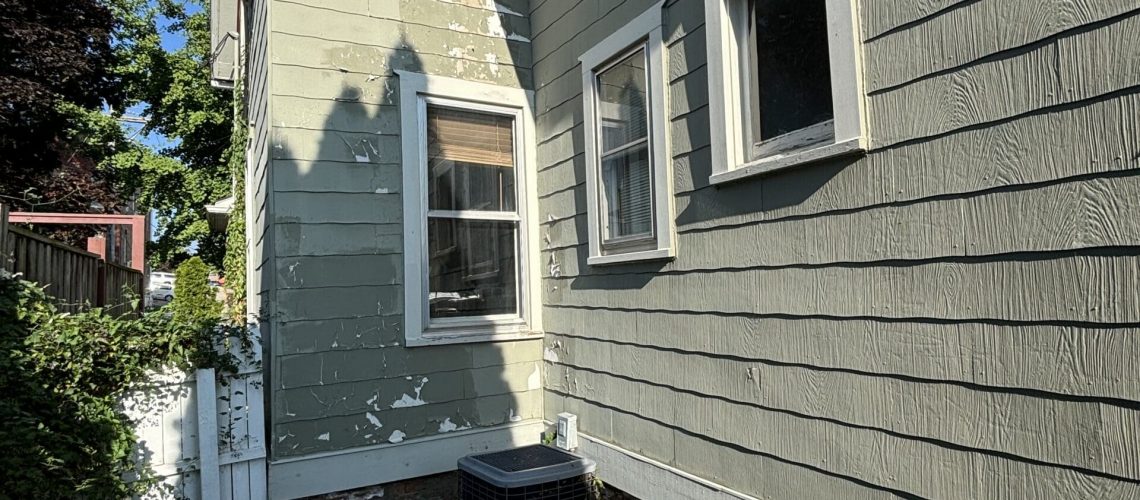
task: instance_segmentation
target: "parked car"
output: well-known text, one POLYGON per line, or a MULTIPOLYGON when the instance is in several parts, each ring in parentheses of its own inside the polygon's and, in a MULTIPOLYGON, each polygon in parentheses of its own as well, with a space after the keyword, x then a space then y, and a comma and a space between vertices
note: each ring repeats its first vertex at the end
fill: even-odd
POLYGON ((154 301, 170 302, 173 298, 174 294, 174 288, 171 286, 161 285, 157 287, 153 286, 148 290, 149 297, 154 301))

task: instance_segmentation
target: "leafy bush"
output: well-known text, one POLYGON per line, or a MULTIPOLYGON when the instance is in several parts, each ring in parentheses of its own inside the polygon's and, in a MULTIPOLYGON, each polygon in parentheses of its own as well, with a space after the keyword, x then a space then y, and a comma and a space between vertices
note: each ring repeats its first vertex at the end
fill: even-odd
POLYGON ((124 498, 148 488, 147 478, 131 483, 122 478, 138 472, 132 452, 137 438, 119 403, 126 393, 147 379, 148 372, 170 366, 189 368, 215 367, 221 372, 236 370, 236 357, 218 348, 233 341, 225 336, 241 337, 243 346, 252 345, 243 328, 222 326, 199 317, 192 321, 174 319, 161 309, 138 317, 116 316, 98 308, 75 314, 59 313, 41 288, 0 270, 0 394, 0 450, 0 497, 23 498, 124 498))
POLYGON ((195 256, 180 264, 175 272, 175 292, 173 301, 170 305, 172 317, 175 321, 194 324, 213 324, 218 322, 221 312, 221 304, 216 299, 216 293, 209 285, 209 276, 210 270, 203 260, 195 256))
POLYGON ((238 323, 244 322, 246 315, 246 289, 247 255, 245 201, 245 176, 246 158, 245 154, 248 141, 249 130, 244 97, 244 78, 237 78, 234 89, 234 118, 229 150, 225 153, 233 182, 233 191, 234 201, 226 232, 226 251, 223 261, 225 281, 227 292, 227 317, 238 323))

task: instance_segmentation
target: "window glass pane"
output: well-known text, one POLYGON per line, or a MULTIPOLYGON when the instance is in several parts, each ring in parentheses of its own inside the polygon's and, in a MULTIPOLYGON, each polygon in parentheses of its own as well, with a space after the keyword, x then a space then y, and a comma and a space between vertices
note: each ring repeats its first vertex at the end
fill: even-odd
POLYGON ((461 219, 428 218, 429 273, 429 306, 431 318, 462 317, 518 313, 516 279, 517 269, 516 262, 517 222, 485 221, 461 219))
POLYGON ((611 239, 651 234, 652 228, 652 199, 651 176, 648 148, 644 142, 640 145, 603 158, 602 163, 602 179, 606 205, 604 209, 607 215, 606 238, 611 239))
POLYGON ((427 110, 427 150, 429 177, 429 210, 454 210, 515 211, 515 182, 513 136, 513 117, 430 106, 427 110))
POLYGON ((597 75, 597 111, 599 122, 605 124, 602 128, 601 147, 602 152, 611 151, 623 145, 646 138, 648 133, 645 51, 644 47, 597 75))
POLYGON ((832 119, 833 114, 825 0, 753 0, 753 37, 755 44, 752 62, 755 66, 754 99, 752 110, 758 115, 753 117, 753 126, 760 128, 757 140, 768 139, 832 119))

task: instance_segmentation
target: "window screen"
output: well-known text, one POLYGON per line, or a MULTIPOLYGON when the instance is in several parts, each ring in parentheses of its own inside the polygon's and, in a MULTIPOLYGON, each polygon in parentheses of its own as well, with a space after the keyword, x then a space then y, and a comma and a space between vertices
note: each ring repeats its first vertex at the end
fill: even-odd
POLYGON ((653 235, 653 200, 648 127, 646 63, 645 48, 640 48, 597 74, 597 114, 600 126, 601 212, 605 216, 603 233, 607 242, 615 242, 653 235))

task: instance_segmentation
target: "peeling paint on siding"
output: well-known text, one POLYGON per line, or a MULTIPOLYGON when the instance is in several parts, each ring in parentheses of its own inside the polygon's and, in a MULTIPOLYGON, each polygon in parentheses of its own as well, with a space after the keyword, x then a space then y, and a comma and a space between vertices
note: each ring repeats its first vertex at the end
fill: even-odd
POLYGON ((528 378, 528 390, 532 390, 541 389, 542 387, 541 371, 539 365, 536 363, 534 367, 534 371, 528 378))
POLYGON ((514 33, 508 33, 506 29, 503 25, 500 16, 493 14, 486 18, 487 30, 486 34, 489 36, 504 38, 521 42, 530 43, 530 39, 514 33))
POLYGON ((402 442, 406 436, 406 434, 399 430, 395 430, 388 439, 389 442, 394 444, 402 442))
POLYGON ((366 417, 372 425, 378 428, 384 427, 379 419, 379 418, 374 415, 370 412, 366 412, 366 417))
POLYGON ((421 393, 424 386, 429 380, 427 377, 423 377, 414 389, 415 393, 414 399, 405 392, 400 399, 391 404, 391 408, 403 408, 423 405, 427 403, 421 398, 421 393))
POLYGON ((498 62, 498 56, 493 53, 486 53, 484 57, 485 62, 487 62, 493 75, 499 76, 500 72, 500 68, 498 62))
POLYGON ((459 426, 452 422, 450 418, 446 418, 444 422, 440 423, 439 429, 439 433, 443 433, 466 430, 471 428, 471 424, 468 422, 461 426, 459 426))
POLYGON ((554 341, 550 346, 544 349, 543 360, 554 363, 558 363, 560 360, 557 349, 561 348, 561 341, 554 341))

